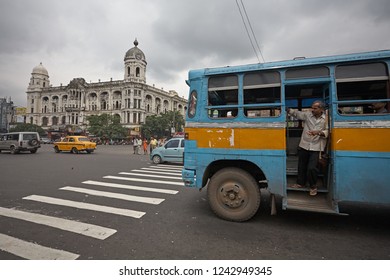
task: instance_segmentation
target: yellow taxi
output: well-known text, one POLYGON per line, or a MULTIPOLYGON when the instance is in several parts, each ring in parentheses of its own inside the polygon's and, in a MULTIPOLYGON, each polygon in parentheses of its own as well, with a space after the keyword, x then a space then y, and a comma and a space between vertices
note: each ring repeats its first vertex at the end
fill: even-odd
POLYGON ((64 151, 70 152, 76 154, 80 152, 84 151, 88 153, 93 153, 96 148, 96 143, 92 142, 85 136, 68 136, 58 142, 54 142, 54 151, 57 153, 64 151))

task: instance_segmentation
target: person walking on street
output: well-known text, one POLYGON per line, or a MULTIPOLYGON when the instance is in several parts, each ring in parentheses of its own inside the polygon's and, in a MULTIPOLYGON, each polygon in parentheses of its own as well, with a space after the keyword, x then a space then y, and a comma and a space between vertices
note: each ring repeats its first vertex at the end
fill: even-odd
POLYGON ((143 147, 144 155, 147 155, 148 154, 147 150, 148 144, 148 142, 146 138, 144 138, 143 143, 143 147))
POLYGON ((151 137, 150 144, 150 154, 157 146, 157 140, 153 137, 151 137))
POLYGON ((138 136, 136 136, 133 140, 133 148, 134 154, 138 154, 139 152, 139 145, 140 145, 138 141, 138 136))

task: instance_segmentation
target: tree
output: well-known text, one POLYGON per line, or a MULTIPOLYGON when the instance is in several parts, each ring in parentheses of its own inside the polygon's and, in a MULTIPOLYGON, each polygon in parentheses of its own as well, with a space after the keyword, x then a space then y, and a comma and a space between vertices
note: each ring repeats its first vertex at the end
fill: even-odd
POLYGON ((22 132, 26 131, 30 132, 38 132, 40 136, 41 135, 45 135, 46 133, 43 128, 37 125, 28 123, 19 123, 21 124, 17 124, 14 128, 10 128, 9 132, 22 132))
POLYGON ((120 117, 117 115, 101 114, 103 115, 96 115, 88 116, 87 121, 89 122, 89 126, 88 131, 98 137, 110 139, 121 139, 127 137, 127 129, 123 127, 120 123, 120 117))
POLYGON ((171 136, 172 128, 175 128, 175 132, 181 132, 184 125, 184 119, 182 115, 181 115, 179 111, 171 111, 166 113, 158 115, 148 116, 145 121, 145 124, 141 125, 141 130, 144 137, 149 138, 152 136, 155 137, 160 138, 164 137, 171 136))

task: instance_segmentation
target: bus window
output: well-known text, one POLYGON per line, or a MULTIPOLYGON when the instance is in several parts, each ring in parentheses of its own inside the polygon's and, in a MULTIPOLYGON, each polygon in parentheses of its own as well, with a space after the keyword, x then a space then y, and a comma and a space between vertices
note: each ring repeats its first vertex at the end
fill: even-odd
POLYGON ((229 118, 233 117, 237 115, 238 97, 238 79, 236 75, 232 75, 230 76, 221 76, 213 77, 209 79, 208 88, 208 116, 211 118, 229 118))
POLYGON ((188 112, 188 116, 189 118, 193 118, 194 117, 196 113, 197 97, 197 93, 196 91, 192 91, 190 95, 189 104, 188 112))
POLYGON ((244 112, 245 116, 249 118, 266 117, 270 117, 279 116, 281 111, 281 95, 280 76, 279 72, 257 72, 244 75, 244 112))
POLYGON ((337 96, 338 102, 338 113, 344 115, 367 114, 389 114, 389 101, 390 97, 389 88, 389 81, 387 68, 385 64, 381 63, 371 63, 369 64, 345 65, 336 67, 337 96))

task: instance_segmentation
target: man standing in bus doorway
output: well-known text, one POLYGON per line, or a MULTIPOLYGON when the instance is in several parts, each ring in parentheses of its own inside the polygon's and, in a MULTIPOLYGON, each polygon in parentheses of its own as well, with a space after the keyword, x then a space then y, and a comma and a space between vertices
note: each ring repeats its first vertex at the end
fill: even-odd
POLYGON ((298 172, 297 183, 290 187, 295 188, 303 188, 308 181, 310 188, 310 195, 313 196, 317 195, 317 182, 319 169, 317 168, 320 154, 324 149, 326 145, 326 140, 328 136, 327 120, 325 112, 325 104, 319 100, 312 102, 311 111, 303 112, 291 109, 287 109, 288 114, 300 120, 304 121, 304 126, 298 150, 298 172))

